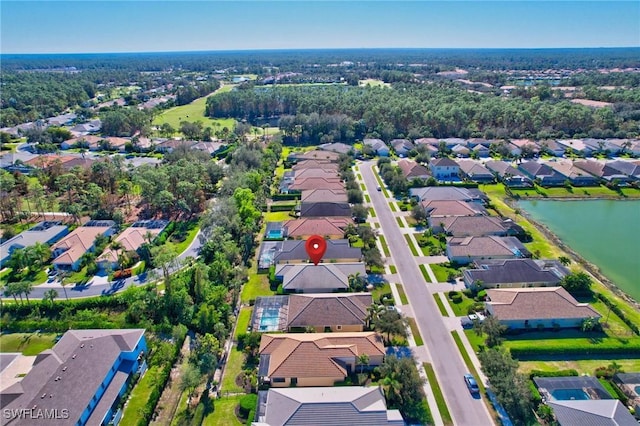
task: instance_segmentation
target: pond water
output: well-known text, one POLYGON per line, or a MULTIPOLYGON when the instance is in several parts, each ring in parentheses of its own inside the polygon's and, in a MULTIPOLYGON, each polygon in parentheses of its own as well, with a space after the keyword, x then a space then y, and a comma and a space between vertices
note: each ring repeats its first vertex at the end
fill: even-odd
POLYGON ((588 261, 598 266, 603 274, 617 286, 639 302, 640 300, 640 200, 575 200, 567 201, 545 200, 526 200, 518 202, 520 206, 536 220, 545 225, 569 246, 588 261))

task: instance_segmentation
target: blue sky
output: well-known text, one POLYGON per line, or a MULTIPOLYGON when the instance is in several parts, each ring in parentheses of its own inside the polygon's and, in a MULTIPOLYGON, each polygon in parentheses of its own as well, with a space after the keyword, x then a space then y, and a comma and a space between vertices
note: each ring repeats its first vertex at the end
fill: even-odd
POLYGON ((130 52, 155 51, 321 48, 371 48, 394 47, 431 48, 494 48, 597 47, 640 46, 640 1, 634 1, 448 1, 241 1, 134 1, 122 0, 100 1, 28 1, 0 0, 0 49, 2 53, 130 52))

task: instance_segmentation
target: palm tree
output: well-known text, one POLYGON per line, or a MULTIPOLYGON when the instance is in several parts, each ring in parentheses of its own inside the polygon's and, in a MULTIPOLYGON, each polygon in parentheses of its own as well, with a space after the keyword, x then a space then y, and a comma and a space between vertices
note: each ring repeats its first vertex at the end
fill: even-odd
POLYGON ((369 366, 369 360, 370 362, 369 356, 366 354, 362 354, 357 357, 357 365, 361 366, 360 367, 360 373, 363 373, 363 369, 365 365, 369 366))
POLYGON ((370 328, 372 323, 376 323, 380 315, 384 312, 385 308, 382 304, 372 303, 367 309, 368 314, 366 319, 367 327, 368 328, 370 328))
POLYGON ((117 261, 120 267, 121 272, 124 268, 124 265, 123 258, 121 258, 121 253, 124 249, 124 248, 123 244, 119 241, 116 240, 111 243, 110 248, 115 252, 117 261))
POLYGON ((401 391, 402 387, 402 383, 398 380, 396 372, 394 372, 391 374, 386 376, 379 382, 382 387, 384 391, 386 400, 387 400, 389 405, 393 405, 389 402, 397 400, 400 396, 401 391))
POLYGON ((565 266, 568 266, 571 262, 571 261, 568 257, 564 256, 560 256, 558 259, 561 264, 565 266))
POLYGON ((9 283, 4 286, 4 291, 3 293, 5 297, 14 297, 14 301, 17 305, 17 298, 16 296, 20 293, 18 293, 16 283, 9 283))
POLYGON ((30 304, 29 295, 33 289, 34 285, 33 283, 27 281, 18 282, 20 290, 24 294, 28 304, 29 302, 30 304))
POLYGON ((50 300, 51 302, 51 306, 53 306, 53 303, 54 299, 58 297, 58 292, 54 289, 48 289, 44 294, 44 300, 50 300))

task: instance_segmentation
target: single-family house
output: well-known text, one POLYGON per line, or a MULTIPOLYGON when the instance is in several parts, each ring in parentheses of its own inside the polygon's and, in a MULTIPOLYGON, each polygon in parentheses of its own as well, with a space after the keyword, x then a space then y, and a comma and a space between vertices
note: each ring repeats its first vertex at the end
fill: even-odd
POLYGON ((479 216, 487 214, 487 210, 482 204, 457 200, 432 200, 430 201, 423 201, 419 204, 425 209, 427 215, 434 220, 438 218, 454 216, 479 216))
POLYGON ((614 144, 608 139, 586 138, 582 140, 584 144, 590 148, 594 153, 607 154, 617 154, 622 150, 621 146, 614 144))
POLYGON ((490 155, 490 149, 486 146, 482 144, 477 144, 471 148, 472 152, 480 158, 488 158, 490 155))
POLYGON ((445 146, 450 149, 457 145, 466 145, 467 143, 465 139, 459 138, 444 138, 438 140, 438 144, 439 146, 440 142, 444 142, 445 146))
POLYGON ((169 153, 173 152, 176 148, 181 147, 185 147, 190 148, 198 143, 194 141, 186 141, 178 139, 169 139, 163 141, 156 144, 154 148, 156 152, 163 153, 169 153))
POLYGON ((417 145, 429 145, 437 147, 439 144, 439 139, 435 138, 427 137, 429 138, 419 138, 415 140, 414 139, 414 144, 417 145))
POLYGON ((338 217, 347 217, 352 214, 352 210, 350 204, 346 202, 302 202, 300 208, 300 218, 315 218, 338 217))
POLYGON ((302 190, 301 195, 300 201, 303 203, 314 203, 318 202, 341 203, 346 203, 348 199, 346 190, 344 188, 335 190, 322 188, 318 189, 302 190))
POLYGON ((478 203, 483 203, 488 200, 487 195, 481 191, 475 188, 466 188, 447 186, 437 186, 433 187, 410 188, 410 196, 418 201, 447 200, 454 200, 478 203))
POLYGON ((550 161, 545 164, 566 177, 573 186, 599 186, 599 179, 587 172, 575 166, 572 161, 550 161))
POLYGON ((519 164, 518 168, 529 178, 537 182, 544 187, 559 186, 563 186, 568 177, 560 173, 546 164, 533 161, 528 161, 519 164))
POLYGON ((138 251, 143 244, 151 244, 168 224, 167 220, 143 220, 134 223, 119 234, 113 241, 121 244, 122 249, 118 250, 108 247, 97 259, 98 266, 102 268, 109 266, 113 269, 117 269, 119 262, 118 255, 125 252, 129 256, 138 256, 138 251))
POLYGON ((480 260, 475 262, 475 268, 466 269, 463 273, 463 278, 466 286, 471 287, 479 284, 483 288, 510 288, 558 286, 561 281, 570 271, 557 260, 521 259, 507 259, 505 260, 480 260))
POLYGON ((288 193, 296 192, 300 192, 304 190, 319 189, 323 188, 325 189, 338 190, 344 188, 344 184, 339 177, 309 177, 307 178, 295 178, 294 182, 288 187, 288 193))
POLYGON ((428 218, 429 226, 433 233, 437 234, 442 233, 452 236, 458 237, 477 236, 487 236, 491 235, 498 236, 515 236, 524 234, 524 229, 510 219, 503 219, 499 217, 482 215, 483 216, 454 216, 438 217, 432 216, 428 218))
POLYGON ((101 142, 107 139, 101 136, 89 135, 85 135, 65 140, 60 145, 61 150, 65 150, 77 147, 88 149, 92 151, 97 151, 101 142))
POLYGON ((272 388, 267 391, 258 391, 258 404, 257 421, 251 425, 256 426, 286 426, 315 424, 330 426, 355 425, 398 426, 404 426, 405 423, 398 409, 388 410, 383 392, 379 386, 364 387, 360 386, 342 386, 340 387, 278 388, 272 388))
POLYGON ((429 165, 433 175, 435 178, 441 181, 450 181, 459 179, 459 174, 460 170, 459 166, 457 162, 449 158, 443 157, 445 158, 440 158, 432 159, 429 165))
POLYGON ((513 259, 527 257, 532 255, 516 237, 478 236, 471 236, 469 237, 451 237, 447 239, 446 250, 447 255, 450 261, 460 264, 467 264, 477 260, 492 259, 513 259))
POLYGON ((364 139, 363 144, 370 147, 380 156, 385 157, 389 156, 389 147, 380 139, 364 139))
POLYGON ((12 253, 16 250, 25 248, 40 243, 50 245, 59 240, 69 233, 69 228, 58 221, 43 221, 13 237, 4 242, 0 246, 0 265, 3 265, 10 258, 12 253))
POLYGON ((303 293, 324 293, 338 291, 345 291, 349 289, 349 276, 355 275, 366 277, 365 263, 361 262, 352 262, 350 263, 320 263, 316 265, 309 263, 281 264, 277 264, 275 270, 275 278, 282 281, 283 289, 288 292, 303 293))
POLYGON ((540 147, 537 142, 529 139, 514 139, 509 142, 513 145, 517 147, 521 150, 521 154, 527 151, 532 154, 538 154, 540 151, 540 147))
POLYGON ((102 123, 100 119, 95 119, 89 121, 85 123, 78 124, 70 129, 71 133, 81 135, 85 135, 93 133, 96 133, 100 131, 102 127, 102 123))
POLYGON ((602 316, 587 303, 579 303, 562 287, 556 287, 504 288, 487 290, 487 300, 485 304, 486 311, 509 329, 550 328, 580 328, 586 319, 598 319, 602 316))
POLYGON ((71 270, 75 271, 79 270, 82 255, 95 249, 95 239, 100 235, 110 236, 114 234, 116 229, 116 225, 114 221, 89 221, 83 226, 77 228, 51 247, 52 254, 54 258, 52 265, 58 270, 71 270))
POLYGON ((500 181, 509 187, 529 187, 533 186, 532 180, 522 172, 512 166, 511 164, 504 161, 490 160, 485 163, 486 168, 492 171, 500 181))
POLYGON ((380 387, 367 387, 346 386, 342 387, 329 387, 270 389, 266 391, 259 391, 258 421, 253 423, 253 426, 271 426, 280 425, 284 426, 304 424, 320 424, 330 426, 356 424, 400 426, 406 425, 398 409, 388 410, 384 396, 380 387))
POLYGON ((304 218, 285 221, 283 225, 284 233, 284 238, 305 239, 312 235, 319 235, 329 239, 340 239, 344 237, 345 230, 349 224, 353 224, 352 217, 329 217, 327 218, 304 218))
POLYGON ((297 169, 293 171, 294 180, 297 181, 303 180, 309 178, 313 178, 340 179, 340 176, 337 170, 326 169, 322 168, 305 168, 303 169, 297 169))
POLYGON ((485 183, 494 182, 495 178, 494 174, 480 163, 476 161, 472 160, 459 160, 458 162, 460 169, 460 176, 469 180, 479 183, 485 183))
POLYGON ((294 172, 309 168, 314 169, 321 169, 329 171, 337 171, 339 166, 337 163, 324 160, 312 160, 303 160, 295 164, 290 168, 294 172))
POLYGON ((573 152, 577 154, 586 157, 590 157, 593 153, 593 149, 584 143, 583 139, 559 139, 555 141, 564 148, 565 152, 573 152))
POLYGON ((0 168, 12 173, 18 172, 22 174, 29 174, 33 171, 33 167, 25 163, 30 159, 34 158, 34 155, 26 152, 18 152, 14 153, 10 152, 3 154, 0 158, 0 168))
POLYGON ((629 153, 635 155, 640 155, 640 140, 636 139, 610 139, 609 142, 614 145, 620 147, 620 153, 629 153))
POLYGON ((410 140, 406 139, 394 139, 389 142, 396 154, 400 157, 407 157, 410 151, 416 147, 410 140))
MULTIPOLYGON (((275 264, 282 263, 297 263, 308 262, 309 258, 305 248, 306 240, 285 240, 283 241, 265 241, 261 246, 259 257, 259 268, 263 269, 275 264)), ((338 262, 358 262, 362 261, 362 252, 360 248, 355 247, 351 247, 347 239, 332 239, 326 241, 327 247, 324 255, 322 261, 329 263, 338 262)))
POLYGON ((453 155, 459 158, 466 158, 470 156, 471 151, 466 145, 458 144, 451 149, 453 155))
POLYGON ((412 160, 403 159, 398 161, 398 166, 401 170, 403 175, 407 180, 411 181, 415 179, 427 179, 431 177, 431 173, 428 168, 412 160))
POLYGON ((599 178, 604 183, 611 183, 615 181, 622 185, 630 183, 635 180, 625 174, 603 162, 590 160, 582 160, 580 161, 575 161, 574 166, 599 178))
POLYGON ((291 332, 299 331, 306 332, 311 328, 316 332, 362 332, 367 324, 368 310, 372 303, 371 293, 326 293, 322 294, 289 294, 287 320, 287 330, 291 332))
POLYGON ((490 151, 498 153, 503 157, 509 156, 514 157, 521 155, 522 151, 518 146, 514 145, 507 141, 503 140, 495 140, 491 142, 490 151))
POLYGON ((629 405, 634 408, 635 416, 640 419, 640 372, 634 372, 624 373, 620 372, 613 375, 613 383, 626 395, 629 400, 629 405))
POLYGON ((328 143, 319 145, 318 148, 319 150, 334 152, 340 154, 347 154, 350 152, 355 152, 353 146, 339 142, 337 143, 328 143))
MULTIPOLYGON (((9 424, 51 424, 63 426, 84 425, 106 425, 111 423, 124 402, 124 397, 135 375, 146 371, 144 356, 148 351, 143 329, 87 329, 85 330, 68 330, 51 349, 47 349, 36 355, 31 367, 22 378, 12 377, 12 383, 6 387, 4 378, 0 398, 0 404, 7 413, 26 413, 32 417, 10 418, 5 417, 9 424)), ((6 366, 3 362, 0 367, 3 371, 6 366)))
POLYGON ((365 368, 373 368, 382 364, 385 353, 382 337, 374 332, 342 332, 338 333, 293 333, 275 334, 267 333, 262 335, 259 351, 260 361, 258 371, 260 382, 270 384, 272 388, 295 386, 301 387, 322 386, 332 386, 337 382, 343 381, 359 365, 358 357, 366 354, 369 358, 369 362, 365 368))
POLYGON ((540 145, 541 152, 545 152, 556 157, 562 157, 566 151, 564 146, 551 139, 546 139, 548 140, 543 140, 539 142, 539 147, 540 145))
POLYGON ((191 145, 191 149, 192 149, 204 152, 210 155, 213 155, 227 145, 221 142, 215 142, 197 141, 195 144, 191 145))
POLYGON ((635 180, 640 180, 640 160, 631 161, 617 160, 615 161, 606 162, 608 166, 618 171, 635 180))
POLYGON ((76 118, 77 118, 77 114, 73 113, 68 113, 64 114, 53 117, 46 119, 48 126, 56 126, 60 127, 64 126, 71 125, 76 118))
POLYGON ((306 160, 313 160, 329 162, 337 162, 340 156, 340 154, 331 151, 323 150, 316 150, 318 149, 304 152, 294 152, 290 154, 287 158, 287 162, 293 163, 297 163, 306 160))

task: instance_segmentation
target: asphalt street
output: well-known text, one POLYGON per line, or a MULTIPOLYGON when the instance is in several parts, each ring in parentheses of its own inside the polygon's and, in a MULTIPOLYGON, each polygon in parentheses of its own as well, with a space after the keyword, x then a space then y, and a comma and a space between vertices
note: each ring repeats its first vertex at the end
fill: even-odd
POLYGON ((432 363, 455 425, 467 425, 471 426, 490 425, 494 423, 482 400, 474 398, 470 393, 463 379, 463 375, 468 372, 466 366, 450 333, 445 325, 434 300, 428 289, 419 267, 406 242, 382 192, 376 190, 378 183, 372 169, 374 162, 365 162, 360 164, 360 170, 373 206, 390 250, 391 256, 415 316, 418 327, 432 359, 432 363))

